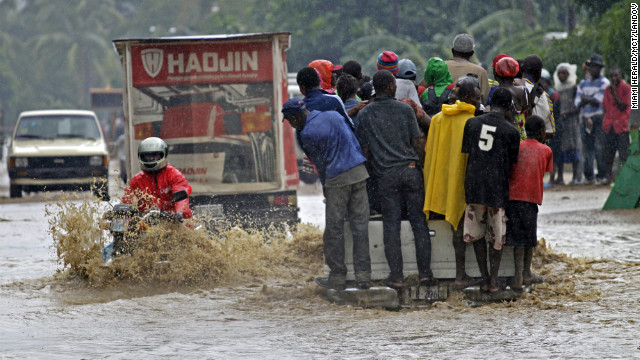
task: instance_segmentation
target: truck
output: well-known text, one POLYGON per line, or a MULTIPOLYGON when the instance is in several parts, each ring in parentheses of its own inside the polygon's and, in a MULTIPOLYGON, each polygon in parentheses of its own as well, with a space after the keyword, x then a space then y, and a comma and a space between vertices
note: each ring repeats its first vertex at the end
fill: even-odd
POLYGON ((287 97, 287 68, 285 52, 290 45, 290 33, 266 33, 123 39, 113 40, 124 70, 123 103, 127 157, 127 178, 140 171, 137 159, 137 146, 144 138, 155 136, 164 139, 169 147, 169 162, 183 173, 192 187, 190 202, 194 213, 225 219, 256 227, 284 224, 291 226, 298 223, 297 188, 299 182, 295 140, 291 126, 282 120, 280 109, 287 97))

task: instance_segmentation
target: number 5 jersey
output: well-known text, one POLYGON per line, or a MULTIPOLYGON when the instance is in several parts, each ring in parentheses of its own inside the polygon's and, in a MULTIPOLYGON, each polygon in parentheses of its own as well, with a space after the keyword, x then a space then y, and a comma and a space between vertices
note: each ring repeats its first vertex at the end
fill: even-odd
POLYGON ((467 204, 478 204, 498 208, 505 208, 509 199, 509 182, 511 165, 516 163, 518 159, 520 137, 518 131, 500 112, 490 112, 468 120, 465 125, 461 151, 468 154, 468 158, 465 177, 465 199, 467 204))

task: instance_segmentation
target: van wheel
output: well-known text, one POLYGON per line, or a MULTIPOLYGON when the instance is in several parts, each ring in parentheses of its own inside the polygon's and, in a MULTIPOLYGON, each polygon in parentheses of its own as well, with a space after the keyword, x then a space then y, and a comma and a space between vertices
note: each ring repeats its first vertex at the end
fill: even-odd
POLYGON ((22 186, 18 185, 10 184, 10 198, 21 198, 22 196, 22 186))

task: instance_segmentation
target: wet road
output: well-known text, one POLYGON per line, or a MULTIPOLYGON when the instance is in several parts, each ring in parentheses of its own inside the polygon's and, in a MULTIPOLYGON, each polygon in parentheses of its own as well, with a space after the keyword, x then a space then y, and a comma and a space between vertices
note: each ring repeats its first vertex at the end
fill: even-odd
MULTIPOLYGON (((238 259, 225 265, 229 274, 206 286, 156 286, 128 281, 97 285, 67 273, 55 274, 59 267, 45 210, 47 202, 37 201, 19 203, 1 202, 0 212, 0 358, 57 359, 103 358, 124 359, 136 358, 287 359, 313 358, 322 359, 491 358, 581 358, 640 358, 639 322, 640 314, 640 212, 636 210, 605 212, 599 211, 609 192, 604 188, 582 188, 546 191, 539 219, 539 237, 544 237, 553 251, 541 251, 534 267, 548 282, 515 303, 471 307, 454 297, 443 303, 395 312, 378 309, 364 309, 333 305, 322 299, 311 279, 322 272, 317 251, 321 238, 320 231, 309 228, 293 235, 296 248, 278 248, 279 255, 255 249, 242 261, 249 246, 231 249, 238 259)), ((322 198, 314 187, 302 188, 300 200, 302 221, 320 224, 323 220, 322 198)), ((251 236, 239 232, 228 237, 249 244, 251 236)))

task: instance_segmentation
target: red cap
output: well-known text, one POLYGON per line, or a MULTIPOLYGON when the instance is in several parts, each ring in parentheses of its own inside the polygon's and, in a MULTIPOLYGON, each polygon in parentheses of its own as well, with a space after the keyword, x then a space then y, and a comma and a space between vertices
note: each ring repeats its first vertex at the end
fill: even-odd
POLYGON ((511 57, 509 55, 505 54, 499 54, 495 56, 492 62, 492 63, 491 67, 495 69, 497 62, 503 58, 507 57, 511 57))
POLYGON ((518 62, 514 59, 510 57, 504 57, 497 62, 494 68, 497 75, 503 77, 515 77, 519 71, 519 66, 518 62))
POLYGON ((337 71, 342 69, 342 65, 334 65, 332 71, 332 72, 337 71))

